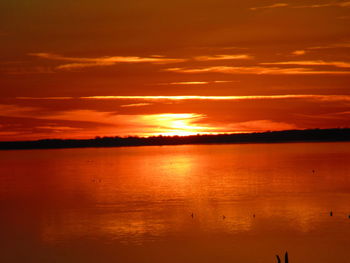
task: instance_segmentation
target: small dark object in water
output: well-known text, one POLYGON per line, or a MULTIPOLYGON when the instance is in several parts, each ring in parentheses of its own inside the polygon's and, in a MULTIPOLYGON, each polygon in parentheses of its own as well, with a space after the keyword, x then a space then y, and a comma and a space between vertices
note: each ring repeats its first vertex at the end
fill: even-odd
POLYGON ((312 170, 313 175, 315 172, 315 170, 312 170))
POLYGON ((193 214, 192 212, 191 217, 194 218, 194 213, 193 214))
POLYGON ((348 217, 350 220, 350 215, 348 217))
POLYGON ((225 219, 226 218, 223 214, 223 219, 225 219))
POLYGON ((285 255, 285 263, 288 263, 289 259, 288 258, 288 252, 286 252, 285 255))
POLYGON ((255 214, 253 214, 253 218, 255 218, 255 214))
POLYGON ((333 212, 331 210, 330 212, 330 216, 333 216, 333 212))
MULTIPOLYGON (((289 263, 288 252, 285 253, 284 261, 285 263, 289 263)), ((279 263, 281 263, 281 259, 280 259, 279 255, 276 255, 277 261, 279 263)))

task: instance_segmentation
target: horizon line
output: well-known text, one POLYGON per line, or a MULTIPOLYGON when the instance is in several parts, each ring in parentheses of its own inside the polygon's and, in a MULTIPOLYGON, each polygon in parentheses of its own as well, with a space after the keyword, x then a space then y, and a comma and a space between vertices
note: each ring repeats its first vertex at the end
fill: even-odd
POLYGON ((145 136, 131 135, 133 134, 122 136, 109 136, 97 135, 93 138, 82 139, 66 138, 53 138, 37 139, 29 140, 7 141, 0 141, 0 143, 23 142, 29 142, 52 141, 58 140, 63 141, 71 141, 69 140, 77 141, 81 141, 94 140, 106 138, 116 138, 125 139, 132 138, 147 139, 159 137, 172 138, 177 137, 183 138, 187 137, 208 136, 236 135, 247 135, 273 133, 291 132, 308 131, 318 131, 341 130, 349 130, 350 132, 350 127, 337 127, 335 128, 312 128, 298 129, 276 130, 257 131, 253 131, 241 132, 243 131, 236 132, 232 132, 202 133, 187 135, 169 135, 159 134, 155 135, 145 136))

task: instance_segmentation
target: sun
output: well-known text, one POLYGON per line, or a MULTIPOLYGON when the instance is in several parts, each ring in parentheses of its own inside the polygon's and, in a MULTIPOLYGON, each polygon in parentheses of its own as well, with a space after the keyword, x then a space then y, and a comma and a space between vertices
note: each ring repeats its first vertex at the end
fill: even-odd
POLYGON ((145 116, 145 121, 154 127, 152 133, 153 136, 157 135, 170 136, 184 136, 202 134, 210 134, 214 133, 215 127, 206 126, 198 124, 199 121, 205 118, 205 115, 201 114, 190 113, 180 114, 176 114, 170 113, 172 114, 163 114, 151 115, 145 116))

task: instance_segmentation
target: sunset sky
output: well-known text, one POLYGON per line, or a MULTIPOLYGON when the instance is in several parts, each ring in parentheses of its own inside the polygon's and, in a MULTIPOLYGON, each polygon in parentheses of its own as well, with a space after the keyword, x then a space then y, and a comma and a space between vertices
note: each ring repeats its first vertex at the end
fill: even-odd
POLYGON ((315 0, 311 1, 203 0, 182 0, 174 1, 146 0, 140 1, 96 0, 0 0, 0 140, 27 140, 49 138, 92 138, 96 136, 159 135, 181 135, 211 133, 229 133, 295 129, 350 127, 350 1, 315 0))

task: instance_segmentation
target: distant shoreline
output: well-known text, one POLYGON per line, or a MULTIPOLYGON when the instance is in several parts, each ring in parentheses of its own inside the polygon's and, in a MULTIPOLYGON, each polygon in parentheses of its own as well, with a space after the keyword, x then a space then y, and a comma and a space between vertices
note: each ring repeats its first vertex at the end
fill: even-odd
POLYGON ((54 149, 77 148, 89 148, 112 147, 141 146, 183 145, 194 144, 234 144, 257 143, 279 143, 302 142, 341 142, 350 141, 350 128, 339 128, 335 129, 320 129, 298 130, 275 131, 271 132, 252 133, 232 134, 210 135, 176 136, 157 136, 144 138, 142 137, 97 137, 94 139, 85 139, 81 140, 73 139, 50 139, 31 141, 8 141, 0 142, 0 150, 14 150, 37 149, 54 149))

